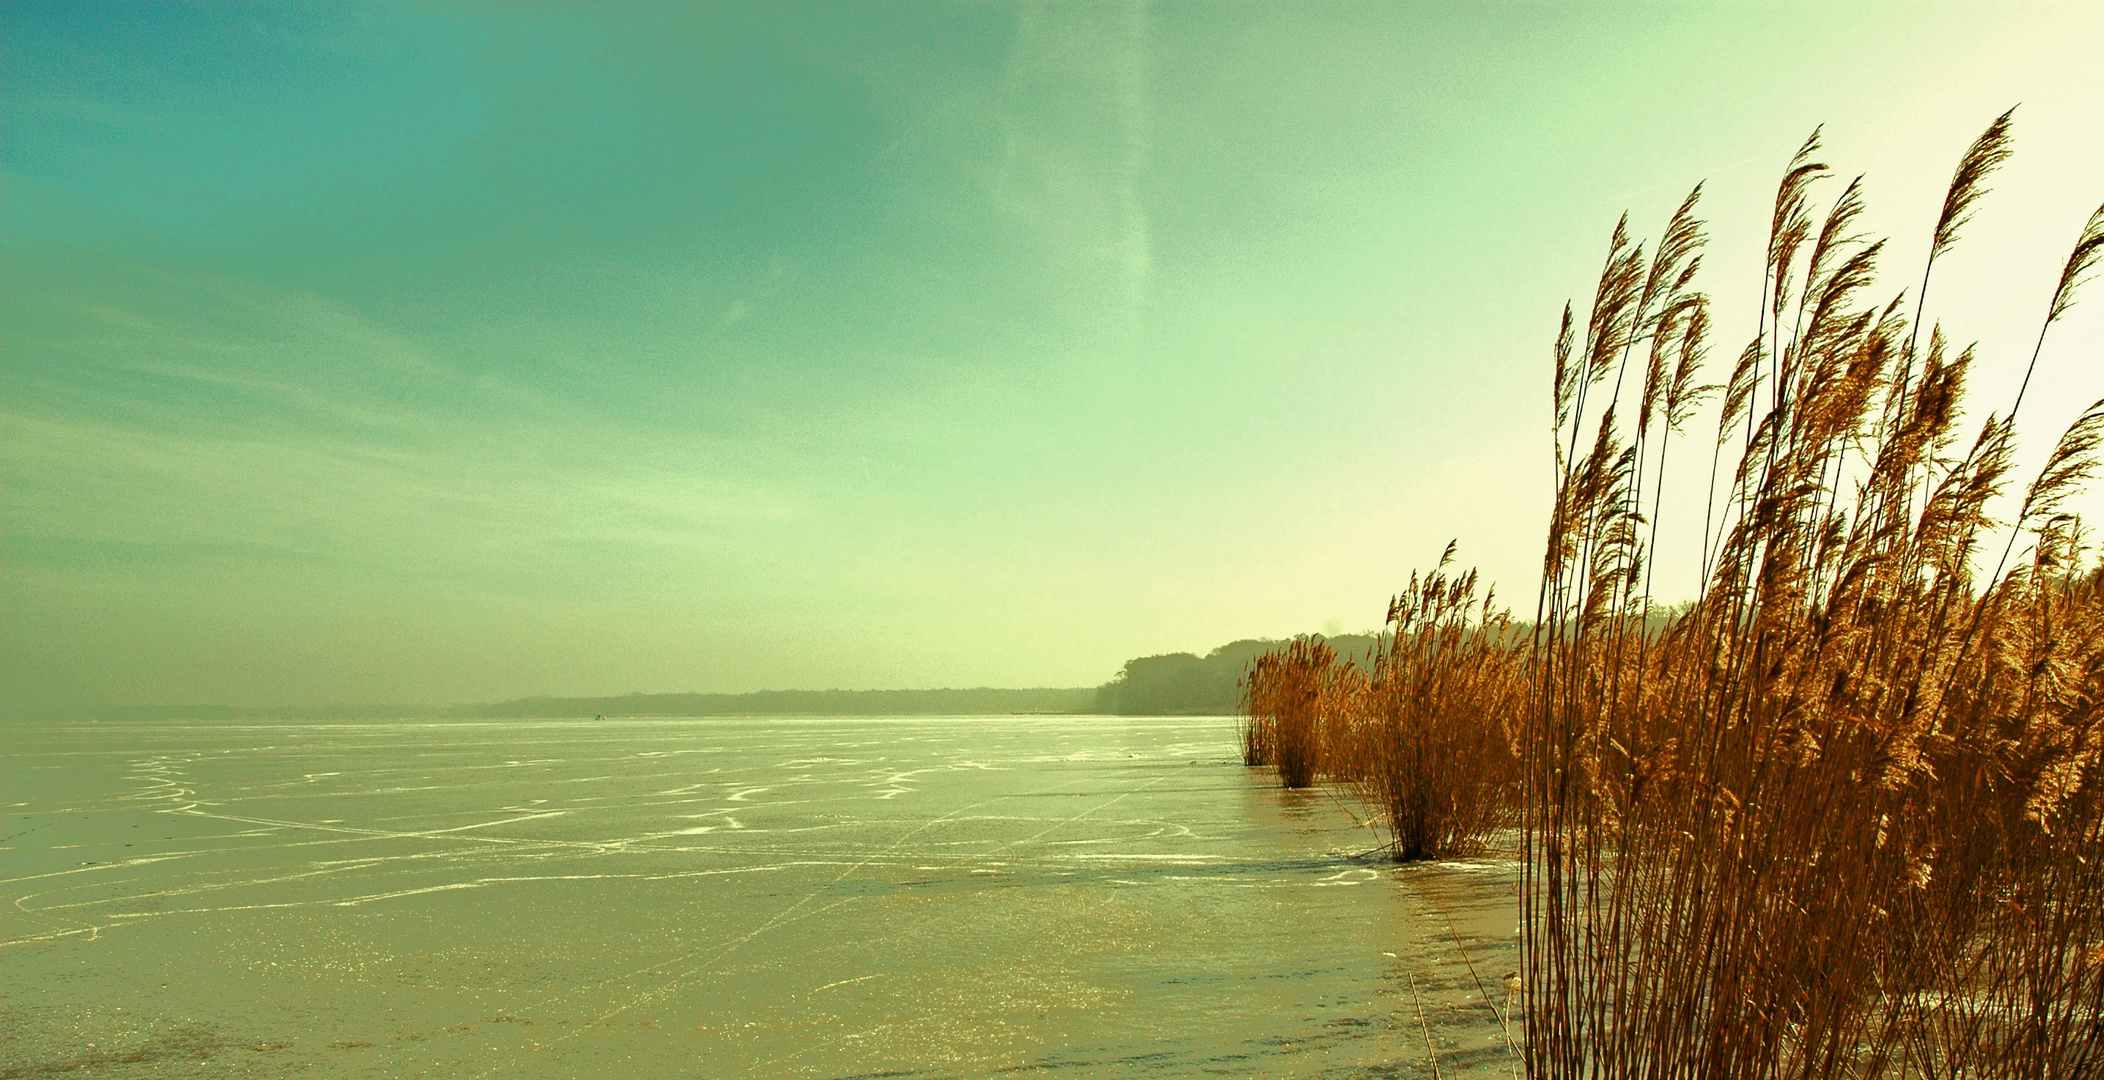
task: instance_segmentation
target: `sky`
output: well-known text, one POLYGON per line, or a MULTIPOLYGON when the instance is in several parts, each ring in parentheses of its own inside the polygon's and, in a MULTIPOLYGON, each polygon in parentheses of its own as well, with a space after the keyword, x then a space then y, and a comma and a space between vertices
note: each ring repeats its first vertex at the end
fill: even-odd
MULTIPOLYGON (((1532 597, 1549 501, 1549 351, 1565 299, 1587 300, 1618 214, 1647 239, 1700 180, 1719 368, 1751 333, 1769 210, 1784 163, 1815 125, 1838 177, 1866 175, 1866 231, 1890 237, 1879 293, 1911 289, 1956 158, 1995 115, 2016 104, 2015 153, 1933 281, 1927 313, 1982 352, 1968 416, 2006 409, 2068 248, 2104 194, 2104 6, 2077 4, 1365 4, 23 3, 0 9, 0 708, 70 704, 464 702, 543 694, 1100 684, 1127 658, 1300 632, 1378 627, 1391 594, 1450 541, 1509 598, 1532 597)), ((2048 335, 2020 420, 2022 477, 2104 384, 2103 283, 2048 335)), ((1656 588, 1665 599, 1695 591, 1701 491, 1670 476, 1656 588)))

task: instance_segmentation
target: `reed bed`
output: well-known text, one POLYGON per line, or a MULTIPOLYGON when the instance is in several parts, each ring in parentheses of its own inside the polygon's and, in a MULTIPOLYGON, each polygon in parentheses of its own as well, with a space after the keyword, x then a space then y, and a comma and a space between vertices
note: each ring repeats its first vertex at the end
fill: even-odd
POLYGON ((1519 712, 1528 699, 1527 642, 1487 591, 1479 592, 1476 572, 1450 573, 1452 544, 1438 566, 1392 600, 1380 644, 1367 658, 1343 659, 1320 640, 1299 638, 1253 660, 1244 682, 1242 729, 1245 765, 1275 765, 1285 787, 1305 787, 1319 779, 1355 794, 1388 829, 1391 853, 1401 862, 1478 853, 1495 832, 1518 822, 1519 712))
MULTIPOLYGON (((2104 720, 2104 566, 2085 564, 2081 525, 2058 509, 2095 468, 2104 400, 2078 419, 2029 486, 2005 544, 1986 509, 2008 482, 2018 400, 1962 433, 1958 407, 1974 351, 1953 349, 1939 325, 1920 333, 1934 260, 1950 248, 2010 143, 2006 114, 1963 157, 1913 296, 1873 297, 1881 243, 1856 237, 1860 180, 1815 212, 1815 191, 1827 176, 1815 132, 1789 166, 1775 204, 1757 331, 1719 389, 1700 384, 1710 299, 1690 287, 1703 239, 1691 192, 1649 258, 1618 224, 1586 324, 1566 312, 1554 352, 1557 494, 1548 536, 1523 741, 1525 1059, 1531 1076, 2079 1076, 2104 1072, 2104 796, 2097 771, 2104 720), (1702 596, 1659 637, 1644 633, 1658 494, 1669 472, 1671 441, 1709 390, 1722 389, 1702 596), (1984 576, 1974 569, 1999 546, 2005 564, 2021 538, 2029 554, 1984 576)), ((2103 208, 2086 227, 2047 307, 2042 333, 2063 316, 2104 241, 2103 208)))
MULTIPOLYGON (((1755 331, 1719 386, 1703 383, 1712 299, 1693 287, 1704 241, 1696 188, 1672 215, 1650 254, 1618 222, 1589 312, 1565 309, 1554 350, 1554 499, 1535 621, 1517 628, 1445 561, 1392 603, 1386 647, 1357 679, 1297 644, 1254 665, 1245 702, 1248 760, 1285 762, 1289 741, 1324 753, 1312 769, 1382 809, 1402 859, 1468 853, 1504 824, 1517 824, 1522 858, 1523 1060, 1535 1077, 2104 1077, 2104 569, 2065 502, 2096 473, 2104 400, 2064 431, 2006 523, 1988 509, 2008 486, 2022 394, 1966 431, 1959 408, 1975 351, 1955 347, 1927 312, 1936 259, 1950 251, 2011 142, 2005 113, 1962 156, 1912 291, 1878 292, 1881 242, 1860 237, 1861 179, 1834 193, 1816 131, 1787 167, 1774 206, 1755 331), (1650 574, 1664 485, 1708 481, 1701 594, 1673 613, 1653 609, 1650 574), (1707 402, 1716 401, 1717 436, 1690 470, 1671 451, 1707 402)), ((2104 207, 2087 221, 2047 303, 2030 365, 2104 251, 2104 207)))
POLYGON ((1453 551, 1452 544, 1436 569, 1421 577, 1413 575, 1407 591, 1391 600, 1383 644, 1346 708, 1339 710, 1329 779, 1356 792, 1387 827, 1393 855, 1401 862, 1476 854, 1497 830, 1516 822, 1520 730, 1515 723, 1527 698, 1524 638, 1512 633, 1509 615, 1496 609, 1491 591, 1479 596, 1476 572, 1448 573, 1453 551))
POLYGON ((1285 788, 1312 787, 1328 756, 1326 750, 1339 713, 1350 696, 1345 690, 1354 667, 1348 661, 1341 663, 1334 649, 1318 637, 1302 636, 1256 658, 1243 682, 1244 694, 1242 738, 1245 764, 1274 766, 1285 788))

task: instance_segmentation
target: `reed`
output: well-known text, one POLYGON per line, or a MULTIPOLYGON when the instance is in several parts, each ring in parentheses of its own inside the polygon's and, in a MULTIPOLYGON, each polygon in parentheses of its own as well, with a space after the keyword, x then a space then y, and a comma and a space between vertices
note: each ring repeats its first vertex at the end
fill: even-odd
POLYGON ((1392 600, 1381 645, 1360 666, 1315 639, 1298 639, 1253 660, 1244 684, 1243 744, 1245 764, 1276 765, 1285 787, 1301 787, 1320 779, 1356 795, 1388 829, 1390 852, 1402 862, 1479 852, 1493 833, 1516 822, 1518 737, 1513 721, 1527 697, 1525 642, 1472 572, 1449 574, 1452 544, 1438 567, 1392 600))
MULTIPOLYGON (((1440 708, 1517 718, 1526 1063, 1531 1076, 2081 1076, 2104 1068, 2104 644, 2104 564, 2088 561, 2081 526, 2059 508, 2095 471, 2104 400, 2062 436, 2047 467, 2028 487, 2002 553, 2029 546, 2012 568, 1976 576, 1983 545, 2001 537, 1986 508, 2008 482, 2015 426, 2003 415, 1961 432, 1958 407, 1973 358, 1932 323, 1922 343, 1923 295, 1873 299, 1882 244, 1855 236, 1862 189, 1852 182, 1819 213, 1813 197, 1827 176, 1816 132, 1790 164, 1776 198, 1756 332, 1721 388, 1701 384, 1710 299, 1691 287, 1703 240, 1691 192, 1650 258, 1618 223, 1583 331, 1568 307, 1555 346, 1553 447, 1558 480, 1520 700, 1495 680, 1442 701, 1440 708), (1647 568, 1658 541, 1642 497, 1657 507, 1676 434, 1711 390, 1721 390, 1700 598, 1655 634, 1647 568)), ((1931 260, 1948 252, 2010 142, 2006 114, 1963 157, 1934 233, 1931 260)), ((2104 245, 2103 208, 2084 231, 2048 305, 2041 334, 2063 315, 2104 245)), ((1410 693, 1436 698, 1455 685, 1441 668, 1390 664, 1410 693)))
POLYGON ((1251 767, 1266 767, 1276 764, 1275 735, 1280 657, 1276 649, 1259 655, 1253 659, 1240 683, 1241 691, 1239 724, 1244 765, 1251 767))
POLYGON ((1274 766, 1284 787, 1305 788, 1313 785, 1326 757, 1326 729, 1348 700, 1339 687, 1351 665, 1340 665, 1335 650, 1319 637, 1300 636, 1254 659, 1243 681, 1242 739, 1245 765, 1274 766))
POLYGON ((1414 574, 1407 590, 1392 600, 1388 614, 1389 631, 1354 708, 1344 714, 1353 720, 1330 774, 1379 811, 1393 841, 1392 853, 1400 862, 1475 854, 1496 830, 1513 823, 1518 761, 1516 719, 1527 697, 1524 652, 1506 614, 1495 609, 1491 591, 1479 596, 1476 572, 1447 573, 1454 549, 1450 544, 1438 567, 1422 578, 1414 574))
POLYGON ((1704 241, 1696 188, 1671 215, 1652 254, 1617 222, 1589 312, 1565 308, 1554 348, 1552 449, 1557 480, 1534 622, 1518 627, 1446 556, 1392 602, 1384 643, 1362 670, 1306 638, 1256 660, 1245 683, 1244 760, 1275 765, 1288 787, 1326 779, 1380 809, 1401 859, 1467 854, 1508 823, 1520 826, 1523 1058, 1531 1077, 2079 1077, 2104 1073, 2104 567, 2065 504, 2098 470, 2104 399, 2064 432, 2007 524, 1987 510, 2009 483, 2018 411, 2045 338, 2104 256, 2104 207, 2089 217, 2047 303, 2022 388, 2007 410, 1963 431, 1959 405, 1975 356, 1927 318, 1926 288, 2011 148, 2011 115, 2002 115, 1960 159, 1913 297, 1875 294, 1883 242, 1858 236, 1861 180, 1816 206, 1829 174, 1816 131, 1790 161, 1776 197, 1754 331, 1720 386, 1703 382, 1712 299, 1693 287, 1704 241), (1676 435, 1715 397, 1699 596, 1674 611, 1653 610, 1650 572, 1676 435))

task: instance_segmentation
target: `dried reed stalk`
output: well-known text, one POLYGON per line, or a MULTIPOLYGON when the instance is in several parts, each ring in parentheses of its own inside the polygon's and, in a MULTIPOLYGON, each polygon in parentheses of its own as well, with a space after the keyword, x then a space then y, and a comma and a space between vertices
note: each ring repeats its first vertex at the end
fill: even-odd
POLYGON ((1245 765, 1275 765, 1283 785, 1294 789, 1313 785, 1325 757, 1325 719, 1343 708, 1337 683, 1342 673, 1335 650, 1319 638, 1301 636, 1254 659, 1243 681, 1243 717, 1242 734, 1245 765))
POLYGON ((1493 832, 1516 823, 1517 732, 1511 725, 1528 693, 1526 643, 1488 593, 1479 598, 1476 573, 1448 574, 1454 548, 1450 545, 1437 568, 1391 602, 1387 632, 1365 666, 1340 658, 1321 641, 1302 638, 1255 658, 1244 681, 1242 732, 1245 764, 1275 764, 1286 787, 1301 787, 1320 779, 1356 794, 1387 827, 1392 855, 1403 862, 1479 852, 1493 832))
MULTIPOLYGON (((1653 264, 1618 223, 1582 342, 1568 309, 1556 344, 1556 485, 1536 624, 1523 661, 1523 698, 1497 679, 1477 690, 1445 668, 1390 665, 1406 699, 1461 695, 1442 710, 1518 719, 1526 1066, 1534 1076, 2081 1076, 2104 1068, 2104 564, 2085 564, 2081 529, 2058 507, 2095 469, 2104 401, 2064 435, 2012 528, 2032 541, 2028 561, 1978 581, 1972 566, 1996 526, 1985 509, 2007 482, 2015 428, 1991 415, 1961 444, 1956 411, 1972 351, 1952 352, 1937 326, 1917 354, 1919 315, 1868 300, 1882 246, 1852 235, 1862 191, 1851 183, 1820 221, 1810 198, 1823 176, 1816 132, 1792 162, 1776 197, 1758 331, 1724 386, 1701 597, 1661 629, 1650 614, 1641 496, 1663 485, 1671 439, 1698 400, 1709 301, 1689 288, 1701 241, 1691 196, 1671 220, 1653 264), (1631 442, 1621 438, 1621 367, 1639 349, 1647 358, 1631 442)), ((1965 155, 1936 227, 1931 259, 1948 251, 2010 143, 2006 113, 1965 155)), ((2104 242, 2093 217, 2055 292, 2047 324, 2061 316, 2104 242)))
POLYGON ((1244 760, 1275 764, 1288 787, 1327 779, 1382 810, 1401 859, 1466 854, 1510 821, 1521 826, 1523 1058, 1532 1077, 2075 1077, 2104 1075, 2104 574, 2064 503, 2098 471, 2104 400, 2075 421, 2029 486, 1992 574, 1973 569, 2000 528, 1986 509, 2009 480, 2017 412, 2044 339, 2104 252, 2104 208, 2088 220, 2060 277, 2015 403, 1964 438, 1957 418, 1973 350, 1953 348, 1937 324, 1920 347, 1927 283, 2011 147, 2006 113, 1967 150, 1944 202, 1915 299, 1871 297, 1884 244, 1855 235, 1863 188, 1852 181, 1821 215, 1812 200, 1827 173, 1816 131, 1792 158, 1776 196, 1756 330, 1722 387, 1700 383, 1711 301, 1692 287, 1703 241, 1694 191, 1674 213, 1652 258, 1618 221, 1591 308, 1582 322, 1567 304, 1553 351, 1555 479, 1535 622, 1518 629, 1446 557, 1392 602, 1384 644, 1363 670, 1307 638, 1257 659, 1245 683, 1244 760), (1649 571, 1673 439, 1712 390, 1721 390, 1697 599, 1676 613, 1651 610, 1649 571), (1637 361, 1633 437, 1623 438, 1624 381, 1637 361))

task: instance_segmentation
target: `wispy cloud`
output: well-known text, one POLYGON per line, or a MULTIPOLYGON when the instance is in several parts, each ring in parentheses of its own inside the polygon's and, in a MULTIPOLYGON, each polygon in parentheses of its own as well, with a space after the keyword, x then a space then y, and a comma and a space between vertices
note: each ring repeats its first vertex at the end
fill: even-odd
POLYGON ((11 401, 0 412, 0 471, 7 494, 4 532, 19 585, 35 587, 37 553, 93 547, 99 574, 117 581, 205 566, 236 550, 262 562, 295 562, 332 578, 449 574, 462 583, 629 566, 646 550, 696 558, 734 535, 812 514, 808 498, 738 472, 706 437, 613 429, 588 422, 574 404, 453 364, 430 346, 383 327, 346 304, 250 282, 206 278, 185 282, 133 275, 123 295, 44 293, 27 298, 42 318, 16 341, 11 401))
POLYGON ((1012 216, 1034 231, 1054 264, 1079 256, 1081 273, 1106 273, 1114 282, 1126 315, 1136 323, 1143 317, 1153 270, 1153 242, 1144 191, 1151 147, 1149 8, 1140 0, 1107 8, 1032 3, 1021 6, 1003 78, 1004 167, 998 175, 996 198, 1012 216))

